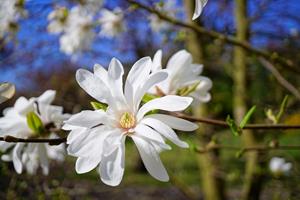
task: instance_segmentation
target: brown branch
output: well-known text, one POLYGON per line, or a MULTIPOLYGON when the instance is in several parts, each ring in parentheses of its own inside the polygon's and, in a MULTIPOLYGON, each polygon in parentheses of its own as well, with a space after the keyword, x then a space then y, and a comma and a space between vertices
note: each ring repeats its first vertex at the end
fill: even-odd
POLYGON ((240 151, 241 153, 242 154, 249 151, 263 151, 282 150, 300 150, 300 146, 298 145, 292 145, 286 146, 282 145, 274 146, 254 146, 244 147, 228 146, 215 144, 213 145, 208 145, 208 147, 202 148, 197 148, 194 150, 198 153, 207 153, 207 152, 219 149, 229 150, 234 151, 240 151))
POLYGON ((202 26, 196 25, 192 23, 184 22, 182 21, 167 15, 156 9, 148 7, 147 5, 141 3, 134 0, 127 0, 129 3, 150 13, 152 13, 158 16, 159 18, 175 25, 190 29, 200 34, 203 34, 215 39, 219 39, 230 44, 242 47, 250 53, 255 55, 260 56, 272 62, 278 63, 288 68, 292 71, 298 73, 300 73, 300 71, 290 59, 287 59, 283 57, 279 56, 277 52, 270 52, 259 49, 252 46, 247 42, 240 41, 234 37, 217 32, 212 30, 208 30, 202 26))
POLYGON ((2 137, 0 137, 0 141, 4 141, 10 143, 49 143, 49 145, 58 145, 62 143, 66 142, 66 138, 57 138, 53 139, 37 138, 26 138, 28 139, 14 137, 9 135, 2 137))
MULTIPOLYGON (((180 118, 188 120, 193 122, 197 122, 207 124, 225 127, 225 128, 229 128, 229 126, 225 121, 212 119, 206 118, 198 118, 190 116, 180 113, 172 113, 172 115, 173 115, 180 118)), ((300 129, 300 125, 295 125, 277 124, 248 124, 250 125, 246 125, 243 129, 249 129, 258 130, 262 129, 266 130, 279 129, 285 130, 290 129, 300 129)))
POLYGON ((291 83, 287 81, 273 65, 265 59, 263 58, 259 58, 260 61, 266 69, 270 71, 274 76, 279 83, 291 93, 299 100, 300 100, 300 93, 291 83))

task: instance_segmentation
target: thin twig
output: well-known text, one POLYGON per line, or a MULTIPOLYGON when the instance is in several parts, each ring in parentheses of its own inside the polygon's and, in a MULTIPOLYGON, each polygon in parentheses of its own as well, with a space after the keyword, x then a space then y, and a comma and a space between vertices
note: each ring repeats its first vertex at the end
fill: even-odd
POLYGON ((279 83, 291 93, 299 100, 300 100, 300 93, 297 88, 296 88, 282 76, 278 70, 269 62, 265 59, 263 58, 259 58, 260 61, 266 69, 267 69, 272 73, 279 83))
MULTIPOLYGON (((264 130, 269 129, 267 130, 276 129, 280 129, 284 130, 291 129, 300 129, 300 125, 295 125, 277 124, 249 124, 245 126, 244 125, 243 129, 251 129, 255 130, 264 129, 264 130)), ((225 121, 212 119, 206 118, 199 118, 190 116, 180 113, 173 113, 173 115, 175 115, 177 117, 188 120, 194 122, 196 122, 224 127, 229 128, 229 126, 225 121)))
POLYGON ((253 47, 248 42, 244 42, 240 41, 234 37, 217 32, 212 30, 208 30, 202 26, 196 25, 192 23, 184 22, 175 18, 169 16, 156 9, 149 7, 146 5, 141 3, 134 0, 127 0, 129 3, 150 13, 152 13, 158 16, 159 18, 175 25, 190 29, 200 34, 203 34, 211 37, 217 39, 219 39, 230 44, 239 46, 245 49, 249 52, 258 56, 260 56, 272 62, 276 62, 288 68, 292 71, 298 73, 300 73, 300 71, 294 64, 291 60, 278 55, 277 51, 272 53, 253 47))
POLYGON ((300 146, 298 145, 282 146, 284 145, 272 146, 259 146, 243 147, 229 146, 214 144, 216 145, 211 145, 207 147, 203 148, 197 148, 194 150, 198 153, 207 153, 207 152, 219 149, 229 150, 234 151, 239 151, 242 153, 244 153, 250 151, 263 151, 282 150, 300 150, 300 146))
POLYGON ((23 139, 25 138, 19 138, 8 135, 7 135, 3 137, 0 137, 0 141, 4 141, 10 143, 49 143, 49 145, 58 145, 62 143, 66 142, 66 138, 57 138, 53 139, 39 138, 29 138, 23 139))

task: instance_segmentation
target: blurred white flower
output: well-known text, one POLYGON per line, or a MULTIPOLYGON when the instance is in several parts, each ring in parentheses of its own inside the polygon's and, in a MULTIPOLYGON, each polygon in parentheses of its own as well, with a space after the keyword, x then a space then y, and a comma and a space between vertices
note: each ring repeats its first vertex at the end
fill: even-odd
MULTIPOLYGON (((21 138, 39 137, 46 138, 58 138, 55 133, 43 133, 42 135, 38 135, 29 128, 26 115, 31 112, 34 112, 41 120, 44 126, 53 126, 53 128, 59 128, 64 120, 68 119, 69 115, 65 114, 62 114, 63 108, 59 106, 50 105, 54 99, 56 91, 48 90, 41 95, 40 97, 27 99, 24 97, 19 97, 15 103, 14 107, 6 108, 3 113, 4 117, 0 118, 0 135, 4 136, 9 135, 21 138)), ((57 146, 51 146, 46 143, 12 143, 0 142, 0 149, 3 151, 9 151, 0 158, 4 161, 12 161, 15 169, 17 173, 22 173, 24 167, 28 173, 35 174, 39 166, 42 168, 43 174, 47 175, 49 171, 49 159, 52 159, 60 161, 64 160, 64 143, 57 146)))
POLYGON ((160 19, 157 15, 153 14, 150 14, 148 18, 150 22, 150 26, 152 30, 152 31, 156 32, 160 32, 166 30, 170 27, 168 23, 167 23, 163 20, 160 19))
MULTIPOLYGON (((203 65, 197 64, 192 64, 192 55, 185 50, 181 50, 174 54, 169 60, 165 69, 169 75, 167 79, 156 85, 149 90, 150 93, 155 94, 161 95, 161 93, 168 95, 169 94, 179 94, 183 96, 191 96, 196 100, 202 102, 208 102, 211 98, 209 91, 212 86, 212 81, 208 78, 200 75, 203 69, 203 65), (188 91, 194 87, 192 91, 186 94, 184 91, 188 91)), ((152 67, 152 72, 156 72, 162 69, 161 58, 162 60, 162 51, 158 50, 154 56, 152 67)))
POLYGON ((56 34, 60 33, 64 31, 67 23, 68 15, 69 10, 65 7, 58 7, 53 10, 53 11, 49 13, 48 18, 49 24, 47 28, 50 33, 54 33, 56 34))
POLYGON ((109 37, 114 37, 123 32, 126 28, 123 19, 124 21, 124 14, 120 8, 116 8, 112 11, 106 9, 102 9, 100 12, 101 16, 99 19, 99 22, 101 26, 101 30, 99 34, 99 35, 109 37))
POLYGON ((65 28, 64 34, 61 36, 60 41, 60 49, 64 52, 69 55, 74 54, 81 51, 89 49, 92 42, 95 36, 95 34, 93 30, 93 15, 90 14, 87 9, 82 9, 82 7, 78 6, 77 7, 73 7, 69 13, 67 21, 67 25, 65 28))
POLYGON ((2 0, 0 4, 0 38, 2 38, 9 32, 15 32, 17 29, 17 23, 19 19, 26 16, 26 12, 24 9, 24 0, 2 0))
POLYGON ((205 7, 208 1, 209 0, 195 0, 195 8, 192 20, 194 20, 200 16, 204 7, 205 7))
POLYGON ((11 98, 12 98, 12 97, 15 93, 15 86, 13 84, 7 83, 0 83, 0 104, 11 98))
MULTIPOLYGON (((153 32, 160 32, 168 30, 171 26, 165 20, 161 20, 156 14, 150 14, 148 18, 150 22, 150 26, 153 32)), ((176 1, 172 0, 165 0, 167 1, 160 2, 155 5, 156 9, 162 12, 168 12, 170 16, 175 16, 179 11, 178 7, 176 5, 176 1)))
POLYGON ((196 129, 197 125, 185 120, 165 114, 146 114, 153 110, 176 111, 181 111, 187 108, 192 101, 193 98, 170 95, 152 100, 146 103, 140 107, 141 101, 146 92, 153 86, 167 78, 167 73, 163 71, 157 71, 150 74, 152 63, 150 57, 145 57, 135 63, 129 73, 123 91, 123 78, 124 70, 122 64, 116 59, 112 59, 107 72, 101 65, 94 65, 94 74, 86 70, 79 69, 76 74, 77 83, 91 96, 100 102, 105 102, 108 106, 106 111, 102 110, 96 110, 94 111, 86 110, 72 116, 69 120, 65 122, 63 129, 72 131, 68 134, 67 143, 69 145, 67 149, 69 154, 78 157, 76 163, 76 168, 77 173, 85 173, 91 171, 99 165, 98 170, 102 181, 106 184, 113 186, 119 185, 123 176, 125 163, 125 139, 128 137, 132 138, 135 143, 146 168, 153 177, 161 181, 168 181, 169 177, 159 157, 160 151, 171 149, 171 147, 165 143, 165 137, 180 147, 187 148, 188 144, 180 140, 173 129, 185 131, 192 131, 196 129))
POLYGON ((270 160, 269 167, 272 173, 274 173, 276 175, 288 174, 292 167, 292 163, 288 162, 286 162, 284 158, 276 157, 274 157, 270 160))

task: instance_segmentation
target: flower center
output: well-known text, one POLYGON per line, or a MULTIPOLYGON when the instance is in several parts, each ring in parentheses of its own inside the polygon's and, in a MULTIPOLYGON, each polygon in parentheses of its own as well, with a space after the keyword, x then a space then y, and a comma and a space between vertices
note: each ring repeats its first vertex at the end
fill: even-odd
POLYGON ((135 125, 135 118, 131 113, 127 112, 123 113, 121 117, 119 122, 121 127, 125 129, 129 129, 134 127, 135 125))

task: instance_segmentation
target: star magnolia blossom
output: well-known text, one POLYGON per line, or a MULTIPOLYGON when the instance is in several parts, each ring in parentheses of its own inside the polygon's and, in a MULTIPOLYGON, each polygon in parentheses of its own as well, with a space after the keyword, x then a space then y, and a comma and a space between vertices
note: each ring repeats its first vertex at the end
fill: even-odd
POLYGON ((7 83, 1 83, 0 86, 0 104, 11 98, 14 95, 15 91, 15 86, 13 84, 7 83))
POLYGON ((74 54, 83 50, 85 50, 89 49, 92 42, 95 36, 95 34, 93 30, 93 15, 88 12, 89 11, 79 6, 72 8, 68 16, 68 20, 67 25, 65 28, 65 32, 64 33, 60 39, 60 47, 61 51, 62 51, 69 55, 74 54))
POLYGON ((273 157, 270 161, 269 167, 272 173, 273 172, 275 174, 288 174, 292 167, 292 164, 288 162, 285 161, 285 159, 278 157, 273 157))
POLYGON ((77 71, 76 76, 77 81, 82 88, 91 96, 97 100, 108 104, 107 111, 99 110, 86 110, 76 114, 66 121, 62 129, 71 130, 67 138, 68 154, 78 157, 75 168, 78 173, 86 173, 97 167, 102 181, 106 184, 113 186, 119 185, 123 176, 125 163, 125 139, 128 137, 134 141, 146 168, 153 177, 161 181, 168 181, 169 177, 159 157, 159 153, 164 150, 168 150, 172 148, 165 143, 165 137, 180 147, 187 148, 188 144, 180 140, 173 129, 185 131, 192 131, 196 129, 197 125, 185 120, 165 114, 146 114, 153 110, 176 111, 181 111, 187 108, 192 102, 192 98, 171 95, 151 100, 140 107, 142 98, 147 91, 154 85, 166 79, 168 74, 162 70, 150 74, 152 62, 150 58, 146 57, 141 59, 134 64, 127 77, 124 89, 122 80, 124 72, 122 64, 116 59, 112 59, 107 72, 101 65, 94 65, 94 73, 81 69, 77 71))
POLYGON ((17 24, 16 24, 19 19, 25 16, 26 16, 26 11, 24 10, 22 0, 1 0, 0 7, 0 38, 2 38, 4 37, 6 33, 16 31, 17 27, 17 24))
MULTIPOLYGON (((51 124, 56 127, 60 127, 63 121, 67 119, 69 115, 62 114, 62 107, 50 105, 55 97, 55 91, 48 90, 39 97, 27 99, 23 97, 18 98, 14 106, 3 110, 4 117, 0 118, 0 135, 4 136, 8 134, 15 137, 23 138, 38 137, 27 125, 27 119, 26 115, 30 112, 35 112, 41 119, 44 126, 51 124)), ((64 156, 65 148, 63 144, 56 146, 51 146, 46 143, 12 143, 0 142, 0 149, 3 151, 10 151, 0 157, 4 161, 12 161, 15 169, 17 173, 22 173, 24 167, 29 174, 35 174, 39 166, 42 168, 43 174, 47 175, 49 171, 49 159, 52 159, 60 161, 64 160, 64 156)), ((43 138, 58 138, 55 133, 50 133, 39 136, 43 138)))
POLYGON ((194 20, 200 16, 204 7, 205 7, 208 1, 209 0, 195 0, 195 8, 192 20, 194 20))
MULTIPOLYGON (((180 89, 198 84, 194 91, 187 95, 192 97, 196 100, 202 102, 207 102, 212 98, 208 91, 212 88, 212 81, 208 78, 200 75, 203 69, 203 65, 197 64, 192 64, 192 55, 185 50, 181 50, 174 54, 169 60, 167 64, 166 69, 169 75, 167 79, 161 82, 153 87, 149 90, 150 93, 155 94, 162 95, 159 93, 168 94, 177 94, 179 89, 180 89)), ((162 58, 162 51, 158 50, 154 56, 152 68, 152 72, 160 71, 162 68, 161 60, 162 58)))
POLYGON ((126 29, 124 24, 123 21, 124 15, 120 8, 116 8, 112 11, 105 9, 100 10, 101 16, 99 19, 99 23, 101 24, 101 31, 100 31, 99 35, 108 37, 112 37, 111 38, 116 36, 122 32, 126 29))

